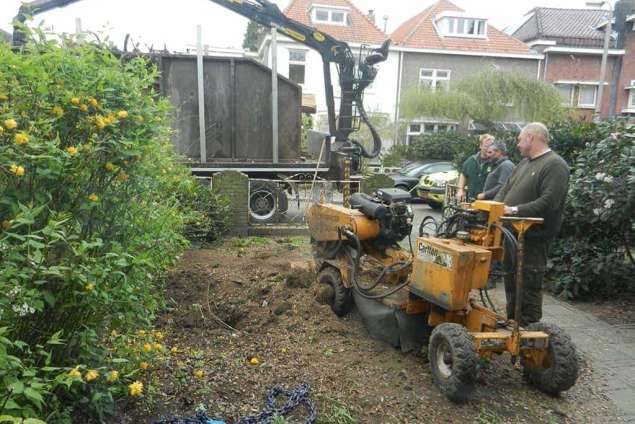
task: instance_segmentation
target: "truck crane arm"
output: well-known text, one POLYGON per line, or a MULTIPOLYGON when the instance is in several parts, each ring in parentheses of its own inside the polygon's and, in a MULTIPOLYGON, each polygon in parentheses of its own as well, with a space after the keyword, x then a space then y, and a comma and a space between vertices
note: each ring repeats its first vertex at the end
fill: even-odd
MULTIPOLYGON (((359 157, 376 158, 381 150, 381 138, 369 119, 363 105, 363 92, 374 80, 377 74, 376 64, 386 60, 391 40, 386 40, 381 47, 373 50, 364 59, 356 60, 348 44, 316 29, 291 19, 282 13, 279 8, 268 0, 209 0, 268 28, 275 28, 280 33, 317 51, 321 56, 323 61, 324 79, 330 136, 335 137, 335 144, 331 149, 353 158, 353 163, 359 163, 359 157), (373 139, 373 148, 370 152, 358 141, 349 138, 354 131, 354 107, 356 107, 360 117, 369 128, 373 139), (331 62, 337 66, 341 91, 339 114, 336 122, 333 89, 331 78, 331 62)), ((17 46, 23 45, 26 40, 22 27, 27 18, 55 8, 66 6, 81 0, 37 0, 22 4, 14 21, 13 43, 17 46)))

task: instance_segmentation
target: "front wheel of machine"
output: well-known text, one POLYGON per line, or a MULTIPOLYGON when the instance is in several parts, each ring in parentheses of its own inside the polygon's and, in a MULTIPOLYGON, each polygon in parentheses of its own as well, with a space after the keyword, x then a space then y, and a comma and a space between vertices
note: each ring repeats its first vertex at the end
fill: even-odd
POLYGON ((351 290, 343 285, 343 284, 340 272, 335 268, 331 266, 327 266, 317 275, 318 283, 330 285, 333 290, 333 294, 329 302, 331 308, 337 316, 342 317, 347 315, 351 311, 353 304, 353 300, 351 290))
POLYGON ((473 338, 463 326, 453 323, 444 323, 439 325, 434 329, 430 338, 428 352, 429 362, 434 383, 439 387, 443 394, 451 400, 457 402, 465 401, 473 390, 478 371, 478 356, 475 349, 473 338))
POLYGON ((549 337, 547 352, 547 363, 548 367, 540 369, 531 368, 526 364, 524 364, 523 373, 524 378, 531 384, 543 392, 552 395, 557 395, 561 392, 570 389, 575 383, 578 376, 578 360, 576 349, 570 337, 559 326, 549 323, 539 322, 528 325, 527 331, 541 331, 547 333, 549 337))

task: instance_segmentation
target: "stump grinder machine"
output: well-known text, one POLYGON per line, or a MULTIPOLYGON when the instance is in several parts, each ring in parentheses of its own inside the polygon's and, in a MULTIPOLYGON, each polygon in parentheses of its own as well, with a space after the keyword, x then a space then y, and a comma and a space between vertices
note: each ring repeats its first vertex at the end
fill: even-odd
POLYGON ((502 261, 505 249, 509 249, 515 259, 516 287, 516 316, 520 316, 520 299, 522 295, 523 242, 526 231, 533 225, 540 225, 542 218, 504 217, 504 204, 491 201, 477 201, 449 206, 443 222, 432 236, 419 235, 412 248, 410 237, 414 212, 409 205, 410 194, 400 189, 380 189, 371 196, 357 192, 350 197, 350 208, 332 204, 316 203, 308 211, 308 221, 318 279, 334 312, 339 316, 345 316, 355 303, 371 335, 392 339, 395 345, 428 340, 428 358, 434 382, 450 400, 464 401, 474 388, 481 359, 509 352, 514 363, 520 359, 525 379, 543 392, 557 394, 573 386, 578 374, 576 350, 568 335, 555 325, 540 322, 521 328, 519 322, 498 314, 486 291, 492 261, 502 261), (410 250, 400 247, 399 243, 407 238, 410 250))

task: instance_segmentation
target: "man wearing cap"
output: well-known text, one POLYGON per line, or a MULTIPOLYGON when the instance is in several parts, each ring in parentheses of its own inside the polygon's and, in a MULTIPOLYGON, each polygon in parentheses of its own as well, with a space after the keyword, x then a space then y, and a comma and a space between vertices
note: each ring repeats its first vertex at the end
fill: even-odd
POLYGON ((507 181, 512 173, 515 167, 512 161, 508 159, 506 145, 502 142, 497 142, 489 147, 487 154, 489 158, 492 168, 485 181, 483 192, 480 193, 475 197, 479 200, 492 200, 507 181))

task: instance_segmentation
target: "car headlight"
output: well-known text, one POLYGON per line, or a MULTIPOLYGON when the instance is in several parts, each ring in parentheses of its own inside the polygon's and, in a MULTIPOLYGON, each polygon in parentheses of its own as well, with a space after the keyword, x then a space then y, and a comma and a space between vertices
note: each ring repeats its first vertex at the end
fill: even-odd
POLYGON ((446 182, 444 181, 432 181, 432 186, 435 188, 444 188, 446 186, 446 182))

